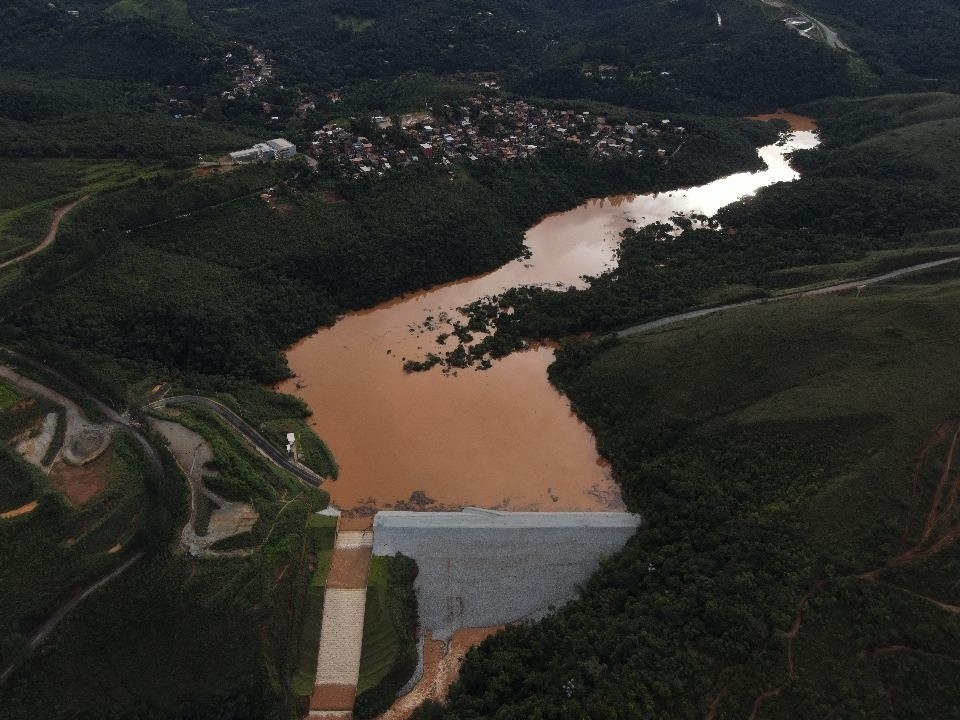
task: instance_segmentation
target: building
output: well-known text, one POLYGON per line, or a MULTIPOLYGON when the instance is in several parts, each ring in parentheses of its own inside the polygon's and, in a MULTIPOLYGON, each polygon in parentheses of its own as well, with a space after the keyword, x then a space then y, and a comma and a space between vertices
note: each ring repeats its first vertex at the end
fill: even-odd
POLYGON ((266 142, 266 144, 274 150, 277 159, 288 158, 295 156, 297 153, 296 145, 283 138, 277 138, 266 142))
POLYGON ((253 147, 229 153, 231 160, 236 163, 267 162, 279 159, 290 158, 297 154, 296 146, 283 138, 278 138, 262 143, 257 143, 253 147))

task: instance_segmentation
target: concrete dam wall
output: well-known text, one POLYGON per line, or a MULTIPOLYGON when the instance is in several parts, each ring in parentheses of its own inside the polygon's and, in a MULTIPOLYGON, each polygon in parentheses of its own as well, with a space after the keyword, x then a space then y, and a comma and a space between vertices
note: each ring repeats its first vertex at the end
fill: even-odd
POLYGON ((422 628, 438 639, 448 639, 458 628, 487 627, 541 617, 576 596, 578 586, 587 580, 598 567, 601 559, 619 551, 642 523, 641 516, 625 513, 560 512, 503 512, 469 508, 461 512, 379 512, 374 521, 374 555, 391 555, 399 552, 415 560, 420 570, 415 585, 422 628))

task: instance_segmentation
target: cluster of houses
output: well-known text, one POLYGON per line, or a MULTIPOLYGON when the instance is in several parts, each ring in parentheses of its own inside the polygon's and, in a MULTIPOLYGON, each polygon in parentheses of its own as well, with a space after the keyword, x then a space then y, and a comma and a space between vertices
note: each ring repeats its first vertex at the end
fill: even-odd
POLYGON ((294 157, 297 153, 297 148, 293 143, 283 138, 277 138, 262 143, 258 143, 249 148, 229 153, 230 159, 235 163, 241 164, 259 162, 269 162, 281 159, 294 157))
MULTIPOLYGON (((239 95, 243 94, 248 96, 259 87, 271 81, 273 77, 273 64, 264 52, 252 46, 246 46, 245 51, 249 54, 250 62, 240 66, 233 80, 233 88, 225 91, 221 94, 224 99, 233 100, 239 95)), ((225 57, 225 61, 229 66, 237 61, 233 52, 228 52, 225 57)))
POLYGON ((613 123, 603 116, 584 111, 540 107, 521 101, 504 101, 500 98, 478 95, 459 106, 444 105, 435 115, 420 114, 394 119, 378 116, 370 118, 372 129, 366 137, 332 122, 315 131, 309 152, 316 158, 332 158, 346 175, 381 173, 406 164, 427 160, 449 165, 455 162, 473 162, 486 158, 509 162, 530 158, 546 147, 561 145, 589 147, 593 157, 604 158, 618 156, 643 157, 648 154, 664 157, 674 152, 686 130, 666 119, 653 123, 613 123))

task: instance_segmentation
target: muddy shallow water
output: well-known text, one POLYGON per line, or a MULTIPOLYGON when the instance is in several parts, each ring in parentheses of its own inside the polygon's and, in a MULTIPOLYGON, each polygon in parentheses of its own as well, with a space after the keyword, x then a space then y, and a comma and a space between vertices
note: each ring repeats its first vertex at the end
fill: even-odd
POLYGON ((435 503, 423 509, 469 505, 514 510, 609 510, 622 508, 619 492, 588 428, 572 413, 569 402, 548 383, 546 369, 553 360, 553 349, 542 347, 515 354, 482 372, 469 368, 447 376, 438 370, 409 374, 402 368, 402 358, 422 359, 429 351, 441 354, 445 348, 436 344, 437 332, 423 329, 424 320, 520 284, 582 285, 581 275, 596 275, 611 267, 622 229, 668 218, 678 212, 713 214, 720 208, 771 183, 796 179, 784 156, 794 149, 816 146, 816 135, 801 130, 786 143, 759 149, 768 170, 733 175, 700 187, 664 193, 592 200, 570 211, 547 216, 524 236, 532 257, 514 261, 489 274, 407 295, 369 310, 346 315, 332 327, 322 329, 289 349, 286 356, 296 377, 277 386, 279 390, 302 397, 315 413, 310 422, 331 448, 341 468, 340 480, 324 484, 338 508, 371 510, 392 507, 420 490, 435 503))

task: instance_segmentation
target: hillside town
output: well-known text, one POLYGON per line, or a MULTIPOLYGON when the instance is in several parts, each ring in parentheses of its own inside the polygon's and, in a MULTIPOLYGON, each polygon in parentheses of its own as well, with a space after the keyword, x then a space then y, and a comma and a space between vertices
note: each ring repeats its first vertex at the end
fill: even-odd
POLYGON ((567 145, 589 148, 591 155, 599 159, 615 157, 665 158, 675 153, 683 143, 686 130, 667 118, 633 124, 610 122, 607 117, 582 110, 540 107, 521 100, 506 101, 498 97, 477 95, 458 106, 445 105, 438 111, 389 118, 381 115, 370 117, 365 135, 346 127, 346 123, 328 123, 314 133, 308 152, 315 158, 334 162, 344 176, 380 173, 421 160, 440 162, 444 165, 488 159, 510 162, 529 159, 545 148, 567 145))

